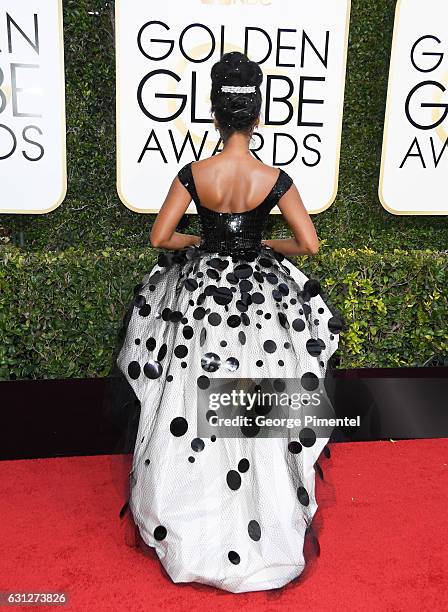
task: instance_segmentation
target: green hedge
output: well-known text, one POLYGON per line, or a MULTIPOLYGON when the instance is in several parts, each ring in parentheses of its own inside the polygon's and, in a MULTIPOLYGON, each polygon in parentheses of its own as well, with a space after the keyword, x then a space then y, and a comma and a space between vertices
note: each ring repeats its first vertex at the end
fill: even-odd
MULTIPOLYGON (((111 246, 118 248, 145 248, 154 215, 137 213, 129 210, 119 201, 116 191, 114 3, 106 0, 63 0, 67 116, 68 191, 66 199, 58 209, 46 215, 0 215, 0 239, 8 240, 27 250, 49 249, 54 250, 82 246, 89 250, 96 250, 111 246)), ((445 249, 448 242, 448 217, 432 216, 394 216, 384 210, 378 200, 377 191, 395 0, 352 0, 340 165, 339 190, 336 200, 328 210, 313 217, 320 237, 325 238, 331 248, 367 246, 383 253, 394 248, 420 248, 445 249)), ((276 214, 271 220, 271 237, 282 237, 285 233, 285 227, 280 217, 276 214)), ((187 146, 178 167, 194 156, 187 146)), ((151 158, 147 156, 144 163, 150 177, 151 158)), ((192 216, 193 229, 197 228, 197 218, 192 216)), ((151 184, 148 180, 148 198, 151 194, 151 184)), ((300 11, 296 23, 300 27, 300 11)))
MULTIPOLYGON (((17 248, 1 247, 0 288, 2 296, 0 303, 0 379, 21 378, 101 377, 110 373, 111 361, 125 308, 132 298, 134 287, 156 262, 157 251, 150 249, 107 249, 96 252, 70 248, 63 252, 27 253, 17 248)), ((394 250, 390 253, 382 254, 369 250, 341 249, 332 251, 325 247, 315 257, 297 257, 296 264, 306 274, 321 281, 325 297, 344 317, 347 325, 340 342, 338 368, 374 367, 421 366, 448 355, 447 252, 394 250)))

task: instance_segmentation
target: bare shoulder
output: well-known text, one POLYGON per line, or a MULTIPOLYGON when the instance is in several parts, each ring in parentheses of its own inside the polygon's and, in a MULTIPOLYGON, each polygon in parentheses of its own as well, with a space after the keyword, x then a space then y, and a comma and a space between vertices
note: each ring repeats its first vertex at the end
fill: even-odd
POLYGON ((191 163, 191 167, 200 171, 202 170, 200 169, 206 169, 211 167, 215 165, 215 161, 214 156, 211 157, 192 161, 191 163))
MULTIPOLYGON (((259 179, 264 177, 268 180, 274 180, 278 175, 279 171, 278 167, 268 165, 252 156, 242 162, 240 160, 236 160, 238 166, 244 173, 253 172, 259 179)), ((235 160, 226 156, 222 157, 219 153, 204 159, 193 161, 191 165, 193 170, 198 177, 202 172, 202 170, 206 173, 210 171, 219 170, 227 167, 231 168, 234 164, 235 160)))
POLYGON ((259 169, 264 175, 268 176, 272 179, 276 179, 279 174, 279 167, 269 165, 257 160, 258 166, 259 164, 259 169))

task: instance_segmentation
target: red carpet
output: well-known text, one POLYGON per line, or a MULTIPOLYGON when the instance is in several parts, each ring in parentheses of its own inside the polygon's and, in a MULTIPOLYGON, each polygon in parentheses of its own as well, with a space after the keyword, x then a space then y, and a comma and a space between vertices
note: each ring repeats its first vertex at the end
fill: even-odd
MULTIPOLYGON (((70 601, 62 610, 123 611, 173 610, 178 611, 234 610, 244 611, 304 610, 322 612, 371 610, 375 611, 448 610, 448 439, 410 441, 333 444, 331 460, 321 460, 325 475, 334 487, 335 499, 331 507, 320 509, 324 527, 320 535, 321 555, 303 584, 290 584, 284 590, 237 594, 222 592, 210 587, 174 584, 163 574, 158 561, 125 544, 126 523, 120 522, 118 512, 124 500, 122 486, 128 466, 120 456, 80 457, 0 462, 1 478, 1 546, 0 591, 67 592, 70 601)), ((36 610, 36 606, 9 607, 4 609, 36 610)), ((55 606, 37 606, 41 610, 55 610, 55 606)))

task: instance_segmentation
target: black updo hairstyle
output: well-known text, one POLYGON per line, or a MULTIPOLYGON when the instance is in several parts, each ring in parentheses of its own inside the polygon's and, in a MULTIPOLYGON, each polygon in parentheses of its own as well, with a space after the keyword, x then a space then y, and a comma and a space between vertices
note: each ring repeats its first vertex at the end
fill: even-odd
POLYGON ((256 62, 252 61, 243 53, 236 51, 225 53, 212 67, 211 72, 212 85, 210 98, 211 102, 211 111, 215 116, 223 142, 236 131, 251 135, 256 121, 259 116, 262 102, 261 93, 259 88, 263 80, 263 74, 261 68, 256 62), (240 93, 219 91, 222 85, 240 86, 255 85, 255 92, 248 92, 240 93))

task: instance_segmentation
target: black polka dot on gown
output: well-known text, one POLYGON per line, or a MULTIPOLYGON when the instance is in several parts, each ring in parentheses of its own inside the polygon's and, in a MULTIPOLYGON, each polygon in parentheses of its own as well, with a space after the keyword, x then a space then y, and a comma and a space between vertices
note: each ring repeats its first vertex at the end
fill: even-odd
POLYGON ((304 447, 310 447, 314 445, 316 441, 316 433, 310 428, 304 428, 300 431, 299 436, 299 438, 301 442, 304 447))
POLYGON ((188 325, 185 325, 182 331, 183 335, 186 339, 190 339, 194 336, 193 335, 194 332, 192 327, 188 325))
POLYGON ((146 347, 149 351, 153 351, 154 350, 156 346, 156 342, 155 338, 151 337, 147 339, 146 343, 146 347))
POLYGON ((164 358, 167 352, 167 344, 165 343, 163 343, 160 348, 157 355, 157 360, 160 361, 164 358))
POLYGON ((214 326, 218 326, 221 323, 222 319, 222 318, 220 314, 215 312, 213 312, 209 314, 208 319, 209 323, 214 326))
POLYGON ((276 343, 272 340, 266 340, 263 344, 263 346, 264 350, 268 353, 274 353, 277 348, 277 347, 276 343))
POLYGON ((297 490, 297 496, 299 500, 302 505, 307 506, 309 505, 309 496, 306 490, 303 486, 299 486, 297 490))
POLYGON ((136 379, 140 376, 141 370, 140 364, 136 361, 133 361, 129 363, 128 368, 128 373, 130 377, 131 378, 135 380, 136 379))
POLYGON ((240 557, 238 553, 234 551, 229 551, 228 556, 229 559, 231 563, 236 565, 240 563, 240 557))
POLYGON ((342 329, 342 321, 340 317, 336 316, 332 316, 328 321, 328 327, 331 332, 335 334, 339 334, 342 329))
POLYGON ((168 307, 167 307, 162 310, 162 319, 165 321, 169 321, 169 320, 171 313, 171 309, 168 307))
POLYGON ((240 316, 236 315, 232 315, 228 317, 227 322, 228 325, 233 328, 239 326, 241 322, 241 320, 240 316))
POLYGON ((188 351, 188 348, 184 345, 179 345, 175 347, 174 352, 175 356, 179 358, 183 358, 187 355, 188 351))
POLYGON ((248 313, 242 313, 241 315, 241 319, 242 323, 246 326, 249 326, 250 324, 250 319, 247 314, 248 313))
POLYGON ((188 428, 188 423, 185 418, 181 417, 175 417, 170 424, 170 430, 173 435, 177 437, 183 436, 186 432, 188 428))
POLYGON ((167 534, 167 530, 164 526, 160 525, 156 527, 154 531, 154 538, 159 541, 164 540, 167 534))
POLYGON ((142 307, 146 304, 146 297, 140 294, 134 298, 134 305, 138 308, 140 309, 142 307))
POLYGON ((240 460, 238 464, 238 470, 242 473, 243 473, 247 472, 250 466, 248 459, 244 458, 240 460))
POLYGON ((162 366, 159 361, 155 360, 149 360, 143 367, 144 374, 150 379, 155 379, 159 378, 163 370, 162 366))
POLYGON ((300 383, 303 388, 308 391, 312 391, 318 388, 319 384, 319 379, 317 375, 312 372, 307 372, 302 375, 302 376, 300 380, 300 383))
POLYGON ((315 279, 308 279, 305 283, 303 288, 303 292, 308 295, 312 297, 314 297, 320 293, 321 289, 319 281, 315 279))
POLYGON ((140 316, 145 317, 149 316, 149 315, 151 312, 151 308, 150 304, 146 304, 142 306, 139 311, 140 316))
POLYGON ((291 453, 296 454, 300 453, 302 449, 302 445, 297 441, 290 441, 288 445, 288 449, 291 453))
POLYGON ((279 283, 278 288, 279 291, 285 296, 287 296, 289 293, 289 288, 286 284, 282 282, 283 283, 279 283))
POLYGON ((212 417, 216 417, 217 415, 216 411, 212 410, 208 410, 205 416, 207 421, 210 422, 210 420, 212 417))
POLYGON ((254 292, 252 295, 252 299, 253 303, 258 304, 260 304, 264 302, 265 300, 265 298, 263 294, 259 292, 254 292))
POLYGON ((231 371, 235 371, 238 369, 239 365, 239 360, 234 357, 228 357, 224 363, 224 367, 228 370, 231 371))
POLYGON ((286 384, 284 380, 280 379, 275 379, 273 383, 273 387, 276 392, 282 392, 285 390, 286 386, 286 384))
POLYGON ((256 520, 251 520, 248 525, 248 532, 249 536, 252 540, 256 541, 260 540, 261 536, 261 528, 259 524, 256 520))
POLYGON ((281 312, 279 312, 278 315, 279 321, 281 326, 288 330, 289 327, 289 323, 287 318, 285 314, 281 312))
POLYGON ((213 295, 213 300, 214 298, 215 302, 221 305, 225 305, 230 303, 231 302, 233 298, 233 294, 231 290, 227 287, 217 287, 217 288, 213 295))
POLYGON ((243 435, 248 438, 252 438, 257 436, 260 432, 261 428, 261 425, 258 425, 254 416, 253 418, 249 417, 247 423, 241 425, 240 430, 243 435))
POLYGON ((253 287, 253 286, 252 282, 246 279, 242 279, 239 284, 240 290, 246 292, 250 291, 253 287))
POLYGON ((204 441, 200 438, 194 438, 191 443, 191 447, 193 451, 197 452, 201 452, 204 449, 205 445, 204 441))
POLYGON ((209 372, 213 372, 217 370, 220 366, 221 362, 220 358, 216 353, 210 352, 203 355, 201 359, 201 365, 203 369, 209 372))
POLYGON ((241 300, 237 300, 236 304, 236 308, 240 311, 242 312, 246 312, 248 310, 248 306, 241 300))
POLYGON ((182 312, 180 311, 172 311, 170 315, 169 320, 172 322, 177 322, 181 321, 182 317, 182 312))
POLYGON ((292 322, 292 326, 294 330, 299 332, 304 330, 305 328, 305 323, 302 318, 297 318, 292 322))
POLYGON ((322 350, 322 346, 318 339, 315 338, 311 338, 307 340, 306 344, 306 348, 309 354, 314 357, 319 356, 322 350))
POLYGON ((220 277, 220 275, 218 271, 212 268, 208 268, 210 269, 207 269, 206 274, 211 278, 215 280, 218 280, 220 277))
POLYGON ((192 278, 187 278, 186 280, 185 278, 184 286, 187 290, 192 291, 193 291, 198 288, 198 283, 196 279, 192 278))
POLYGON ((239 473, 235 470, 229 470, 226 477, 227 483, 230 489, 234 490, 238 490, 240 488, 241 484, 241 477, 239 473))
POLYGON ((234 272, 235 276, 239 279, 245 279, 252 275, 253 270, 251 266, 248 264, 242 263, 244 264, 239 264, 234 268, 234 272))
POLYGON ((197 384, 200 389, 207 389, 210 385, 210 380, 207 376, 203 375, 200 375, 197 380, 197 384))
POLYGON ((270 267, 272 264, 271 260, 265 257, 262 257, 258 260, 260 265, 264 267, 270 267))
POLYGON ((205 310, 203 307, 199 306, 193 311, 193 315, 194 319, 198 320, 202 319, 205 315, 205 310))

